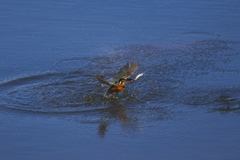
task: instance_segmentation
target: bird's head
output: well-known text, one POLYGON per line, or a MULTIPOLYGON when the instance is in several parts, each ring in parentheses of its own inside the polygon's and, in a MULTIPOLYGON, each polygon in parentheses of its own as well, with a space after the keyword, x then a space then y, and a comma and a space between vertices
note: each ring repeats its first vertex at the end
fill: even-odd
POLYGON ((121 84, 127 81, 132 81, 127 78, 120 78, 118 82, 120 84, 121 84))

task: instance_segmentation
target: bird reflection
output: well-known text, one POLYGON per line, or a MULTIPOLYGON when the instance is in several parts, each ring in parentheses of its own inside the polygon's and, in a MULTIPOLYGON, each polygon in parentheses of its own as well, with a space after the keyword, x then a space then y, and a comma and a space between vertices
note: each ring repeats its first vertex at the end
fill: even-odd
POLYGON ((104 122, 100 124, 98 128, 98 134, 100 137, 104 137, 107 130, 107 126, 110 124, 106 123, 104 123, 104 122))
POLYGON ((107 131, 108 131, 107 128, 112 122, 117 120, 118 121, 123 122, 121 123, 126 124, 132 121, 133 120, 129 117, 128 116, 126 112, 126 108, 121 104, 117 101, 111 101, 109 106, 105 111, 102 117, 101 118, 100 124, 98 128, 98 134, 100 137, 104 137, 107 131))

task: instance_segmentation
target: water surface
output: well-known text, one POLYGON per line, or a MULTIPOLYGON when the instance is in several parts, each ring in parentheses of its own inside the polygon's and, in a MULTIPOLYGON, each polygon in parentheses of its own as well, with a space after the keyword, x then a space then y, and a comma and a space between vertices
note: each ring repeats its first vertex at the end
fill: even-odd
POLYGON ((74 1, 48 1, 34 2, 25 0, 20 2, 14 1, 8 1, 2 2, 0 12, 1 20, 0 30, 2 35, 0 39, 1 48, 0 93, 0 138, 1 142, 0 149, 1 157, 7 159, 147 159, 239 159, 240 130, 238 126, 240 110, 240 61, 239 22, 240 14, 239 7, 240 3, 236 1, 160 1, 125 1, 121 2, 105 1, 80 2, 74 1), (144 76, 132 84, 127 84, 127 88, 118 95, 111 97, 104 96, 108 87, 99 83, 94 76, 101 74, 108 80, 123 66, 130 61, 141 63, 137 73, 143 72, 144 76))

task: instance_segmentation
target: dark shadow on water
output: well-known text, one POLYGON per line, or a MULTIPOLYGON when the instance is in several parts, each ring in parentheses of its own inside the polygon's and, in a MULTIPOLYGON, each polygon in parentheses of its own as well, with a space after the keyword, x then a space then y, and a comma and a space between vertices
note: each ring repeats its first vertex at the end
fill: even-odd
POLYGON ((227 113, 227 112, 238 111, 240 110, 240 102, 238 98, 236 97, 234 97, 223 95, 221 96, 216 99, 215 100, 214 106, 216 106, 212 109, 214 110, 227 113))
POLYGON ((229 106, 226 106, 226 108, 221 108, 223 107, 217 108, 216 108, 213 110, 226 112, 236 111, 240 110, 240 107, 233 108, 229 106))
POLYGON ((126 112, 126 108, 117 101, 111 101, 108 108, 105 111, 105 113, 102 113, 102 115, 100 119, 100 123, 98 129, 98 134, 100 137, 104 137, 107 131, 108 131, 107 127, 113 122, 111 121, 116 121, 116 120, 120 122, 121 123, 125 124, 130 122, 131 121, 130 117, 128 117, 126 112))

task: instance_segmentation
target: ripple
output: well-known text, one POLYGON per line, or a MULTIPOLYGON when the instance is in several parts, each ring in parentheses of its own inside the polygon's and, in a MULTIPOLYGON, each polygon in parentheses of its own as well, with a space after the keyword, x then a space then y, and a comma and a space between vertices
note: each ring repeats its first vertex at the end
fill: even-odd
MULTIPOLYGON (((1 83, 0 87, 5 90, 2 95, 3 102, 2 103, 5 107, 17 110, 36 112, 43 113, 68 113, 80 111, 92 110, 94 107, 91 108, 92 103, 89 102, 85 97, 94 92, 93 87, 93 76, 85 73, 79 72, 65 73, 49 73, 38 75, 32 75, 28 77, 23 77, 1 83)), ((101 98, 101 95, 99 95, 94 98, 101 98)))
MULTIPOLYGON (((138 133, 142 134, 147 132, 148 129, 155 126, 161 125, 171 119, 171 106, 165 106, 166 104, 159 105, 155 104, 143 104, 140 106, 136 105, 132 107, 130 103, 124 106, 120 104, 116 104, 118 105, 113 105, 110 112, 106 112, 101 124, 100 124, 99 128, 101 132, 101 136, 105 136, 106 132, 108 134, 107 135, 115 139, 120 142, 119 140, 121 139, 121 143, 125 143, 124 139, 128 138, 133 136, 137 136, 138 133), (121 126, 121 130, 115 126, 121 126), (123 137, 125 138, 123 139, 121 138, 116 138, 118 137, 123 137), (128 133, 131 133, 130 136, 128 133)), ((152 133, 152 129, 148 131, 152 133)))
POLYGON ((142 113, 138 113, 139 121, 137 121, 138 126, 135 128, 129 131, 129 128, 126 132, 126 130, 122 131, 118 129, 114 128, 112 133, 111 131, 110 136, 110 137, 114 137, 112 138, 119 143, 124 144, 128 144, 129 142, 129 138, 133 138, 133 137, 137 139, 138 140, 133 143, 136 144, 141 144, 148 145, 155 144, 156 143, 156 139, 158 139, 157 141, 162 144, 167 144, 182 140, 182 139, 186 139, 191 132, 194 127, 194 123, 191 123, 193 122, 182 119, 176 118, 176 114, 175 116, 172 109, 170 112, 168 108, 172 108, 173 110, 173 106, 164 106, 167 108, 162 108, 159 106, 154 107, 152 112, 148 109, 144 109, 142 113), (141 141, 142 137, 144 137, 148 139, 148 141, 142 140, 141 141), (127 134, 130 132, 132 134, 127 134), (154 112, 155 109, 155 114, 154 112))
POLYGON ((158 101, 160 103, 171 103, 175 101, 173 98, 174 96, 174 91, 181 87, 184 83, 183 82, 176 79, 171 79, 167 78, 165 79, 161 77, 155 77, 154 80, 148 79, 147 77, 143 77, 142 80, 144 82, 136 82, 136 84, 131 84, 135 86, 131 86, 133 89, 133 93, 130 94, 133 95, 137 97, 139 102, 145 103, 147 102, 149 103, 158 101))
POLYGON ((89 58, 83 57, 71 57, 73 58, 68 58, 60 60, 54 63, 53 66, 56 69, 61 69, 61 70, 65 69, 74 70, 79 69, 83 67, 86 67, 89 63, 89 58))
POLYGON ((204 91, 200 89, 191 89, 193 90, 184 94, 186 95, 179 97, 179 101, 181 101, 185 104, 190 105, 204 105, 211 104, 214 98, 214 94, 211 94, 204 90, 204 91))
POLYGON ((18 137, 21 130, 21 128, 16 126, 17 125, 12 125, 12 122, 8 122, 4 124, 0 124, 2 134, 0 135, 2 136, 1 139, 4 140, 11 141, 15 141, 18 137), (4 133, 6 134, 3 134, 4 133))
POLYGON ((192 32, 185 32, 181 34, 175 35, 171 37, 170 36, 170 41, 173 42, 186 44, 187 43, 191 43, 207 39, 212 39, 216 40, 220 38, 221 36, 217 34, 209 32, 200 32, 194 31, 192 32), (183 41, 184 40, 186 41, 183 41))
POLYGON ((4 90, 6 91, 10 89, 15 88, 19 86, 24 85, 35 83, 39 81, 49 79, 53 76, 57 76, 58 74, 59 73, 55 73, 45 72, 47 73, 43 73, 28 75, 22 76, 13 78, 8 80, 2 81, 0 83, 0 88, 3 92, 4 90))
POLYGON ((177 99, 187 105, 192 105, 209 106, 207 107, 214 110, 223 111, 235 111, 240 109, 240 96, 239 98, 240 93, 240 89, 238 85, 233 87, 233 85, 231 86, 225 86, 221 88, 215 88, 212 86, 210 90, 206 88, 205 89, 201 88, 192 88, 190 89, 191 91, 184 92, 184 90, 181 91, 184 93, 184 96, 180 95, 177 99))
MULTIPOLYGON (((212 148, 216 147, 216 150, 212 150, 217 154, 221 153, 217 147, 218 146, 226 146, 231 148, 232 144, 237 144, 236 139, 240 138, 239 137, 239 127, 237 127, 237 123, 233 123, 239 115, 233 116, 234 115, 228 116, 224 116, 217 114, 206 114, 206 112, 202 112, 188 117, 188 121, 191 121, 191 130, 190 130, 186 133, 185 138, 181 140, 179 145, 182 146, 184 145, 184 149, 176 150, 175 142, 174 144, 171 148, 172 152, 184 154, 188 154, 188 150, 191 150, 192 147, 197 148, 202 141, 206 141, 206 142, 210 141, 209 145, 212 145, 212 148), (193 141, 197 143, 192 143, 193 141)), ((230 151, 230 155, 232 153, 236 153, 238 149, 233 147, 230 151)))
POLYGON ((215 98, 213 102, 213 109, 217 111, 223 111, 227 112, 234 111, 239 111, 240 109, 240 88, 232 88, 234 89, 229 89, 221 90, 217 93, 215 98))
MULTIPOLYGON (((109 102, 103 95, 107 88, 97 82, 93 75, 101 74, 105 75, 107 79, 125 64, 126 60, 133 61, 137 60, 141 65, 138 71, 146 74, 138 81, 132 84, 128 84, 126 90, 122 93, 120 97, 124 103, 128 103, 128 101, 137 102, 137 104, 153 103, 155 101, 162 103, 174 103, 180 101, 189 105, 202 105, 211 103, 215 97, 207 91, 197 88, 193 89, 185 84, 191 82, 186 80, 192 78, 197 78, 210 73, 215 69, 215 62, 221 60, 219 54, 209 54, 209 50, 217 52, 219 50, 229 50, 225 47, 227 42, 214 39, 216 40, 207 40, 195 42, 184 47, 175 48, 168 48, 163 46, 151 45, 139 45, 119 46, 115 45, 111 47, 100 47, 96 50, 101 50, 100 55, 95 57, 74 57, 57 61, 52 65, 59 71, 19 77, 1 83, 0 88, 4 90, 2 97, 4 106, 18 110, 29 111, 43 113, 59 113, 63 114, 87 111, 93 111, 96 109, 106 109, 109 102), (201 52, 195 51, 196 47, 202 48, 201 52), (180 93, 183 91, 185 94, 180 93)), ((187 34, 193 34, 192 32, 187 34)))
MULTIPOLYGON (((212 85, 206 78, 210 79, 213 72, 220 72, 218 68, 220 66, 219 62, 224 63, 236 58, 238 55, 234 49, 229 47, 229 42, 214 38, 172 47, 160 45, 139 44, 124 46, 98 47, 98 56, 65 58, 54 63, 55 71, 23 76, 0 82, 0 95, 1 101, 0 106, 6 108, 17 111, 41 114, 54 115, 79 122, 83 124, 93 124, 98 126, 98 134, 104 136, 108 129, 112 127, 110 124, 117 124, 124 130, 128 132, 137 131, 142 132, 143 128, 150 128, 154 126, 162 126, 162 128, 175 113, 184 113, 188 110, 195 111, 200 108, 209 108, 217 110, 224 110, 231 111, 239 109, 239 87, 234 88, 232 84, 225 88, 216 84, 212 85), (109 79, 124 65, 130 61, 136 61, 141 64, 136 74, 144 71, 144 76, 134 83, 128 83, 126 89, 118 95, 107 98, 104 95, 109 86, 102 85, 96 80, 95 75, 104 75, 105 79, 109 79), (205 87, 198 82, 200 79, 206 83, 205 87)), ((222 76, 225 76, 228 70, 222 67, 222 76)), ((188 131, 181 130, 178 137, 188 131)), ((154 133, 161 132, 157 128, 154 133)), ((114 135, 119 133, 112 132, 110 135, 114 135)), ((233 64, 238 64, 236 60, 233 64)), ((167 130, 172 128, 164 128, 167 130)))

